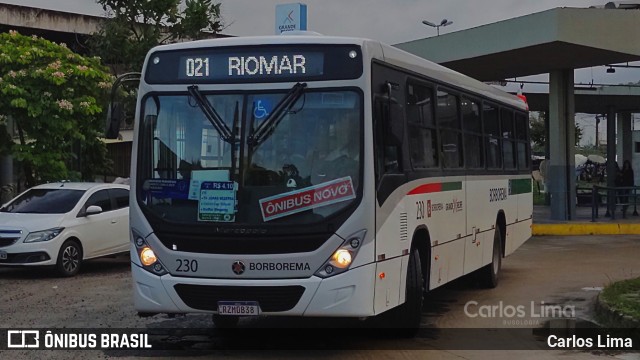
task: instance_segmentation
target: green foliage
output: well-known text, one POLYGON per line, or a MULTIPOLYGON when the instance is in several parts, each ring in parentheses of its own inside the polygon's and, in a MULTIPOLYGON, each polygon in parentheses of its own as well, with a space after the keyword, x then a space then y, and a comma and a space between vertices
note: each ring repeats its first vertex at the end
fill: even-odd
MULTIPOLYGON (((69 163, 78 164, 78 158, 84 160, 78 166, 82 179, 92 180, 98 169, 104 169, 108 164, 105 145, 98 139, 103 129, 102 107, 112 80, 105 67, 100 64, 99 59, 83 57, 60 45, 35 36, 23 36, 14 31, 0 34, 0 110, 0 119, 13 119, 20 136, 20 143, 3 149, 10 152, 22 163, 28 187, 38 183, 70 178, 69 163)), ((7 135, 0 132, 0 137, 7 135)))
POLYGON ((530 139, 534 146, 538 148, 542 147, 543 148, 546 141, 545 121, 544 117, 544 113, 538 113, 538 115, 532 111, 530 114, 530 139))
POLYGON ((630 316, 638 321, 640 318, 640 278, 635 278, 612 283, 604 288, 600 295, 601 300, 607 304, 615 311, 623 315, 630 316))
MULTIPOLYGON (((545 128, 545 113, 539 112, 541 113, 530 112, 530 137, 534 147, 534 151, 544 151, 544 146, 547 140, 545 128)), ((583 135, 582 130, 577 124, 575 127, 575 146, 578 145, 583 135)))
POLYGON ((90 44, 93 52, 100 57, 107 63, 113 65, 114 73, 133 71, 140 72, 147 52, 156 45, 188 39, 199 39, 209 35, 218 33, 223 27, 220 15, 220 4, 213 3, 213 0, 186 0, 183 5, 181 0, 96 0, 109 15, 102 24, 98 32, 94 34, 90 44))

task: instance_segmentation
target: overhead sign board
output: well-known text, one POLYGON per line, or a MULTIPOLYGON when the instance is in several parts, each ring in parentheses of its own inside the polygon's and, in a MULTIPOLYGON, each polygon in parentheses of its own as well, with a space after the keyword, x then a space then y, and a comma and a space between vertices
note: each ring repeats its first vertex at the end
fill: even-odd
POLYGON ((358 45, 340 44, 281 44, 279 45, 260 45, 236 47, 211 47, 180 50, 157 51, 150 55, 151 60, 146 68, 145 81, 151 84, 165 84, 232 83, 267 82, 339 80, 354 79, 360 77, 363 71, 361 49, 358 45))
POLYGON ((278 34, 289 31, 303 31, 307 30, 307 8, 306 4, 298 3, 292 3, 290 4, 280 4, 276 6, 275 33, 278 34))

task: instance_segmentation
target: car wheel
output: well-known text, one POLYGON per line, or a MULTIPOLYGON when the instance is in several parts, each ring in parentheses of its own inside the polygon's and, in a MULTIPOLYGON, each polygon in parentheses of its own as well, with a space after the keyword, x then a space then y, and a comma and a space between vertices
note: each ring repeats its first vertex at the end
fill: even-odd
POLYGON ((489 288, 493 288, 497 287, 499 280, 499 276, 501 268, 502 250, 502 239, 500 231, 497 225, 495 231, 493 243, 492 262, 480 269, 480 281, 484 287, 489 288))
POLYGON ((66 277, 70 277, 76 275, 79 271, 82 261, 82 250, 80 246, 77 241, 72 240, 68 240, 63 243, 60 249, 57 260, 56 267, 57 271, 61 276, 66 277))

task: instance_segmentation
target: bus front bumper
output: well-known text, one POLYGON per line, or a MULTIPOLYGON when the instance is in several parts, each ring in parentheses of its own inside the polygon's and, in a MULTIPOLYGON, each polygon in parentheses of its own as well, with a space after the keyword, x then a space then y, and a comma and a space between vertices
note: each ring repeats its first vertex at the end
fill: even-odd
POLYGON ((134 281, 134 308, 140 313, 217 313, 217 301, 257 301, 263 315, 343 317, 368 317, 374 315, 375 264, 368 264, 325 279, 314 276, 306 279, 277 279, 273 280, 257 279, 238 280, 234 279, 212 279, 177 277, 170 275, 157 276, 132 263, 132 273, 134 281))

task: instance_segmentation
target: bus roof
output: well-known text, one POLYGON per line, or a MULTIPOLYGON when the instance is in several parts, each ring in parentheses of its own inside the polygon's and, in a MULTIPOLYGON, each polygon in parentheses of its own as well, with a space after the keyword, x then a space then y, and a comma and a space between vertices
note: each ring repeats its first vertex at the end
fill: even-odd
POLYGON ((200 40, 157 46, 149 52, 160 51, 226 46, 248 46, 270 44, 352 44, 361 46, 365 48, 381 48, 382 57, 374 56, 376 58, 389 64, 405 68, 416 73, 423 74, 429 78, 463 89, 476 94, 526 111, 527 104, 516 96, 430 61, 389 45, 373 40, 362 38, 328 36, 307 32, 297 32, 293 35, 282 35, 220 38, 200 40))

